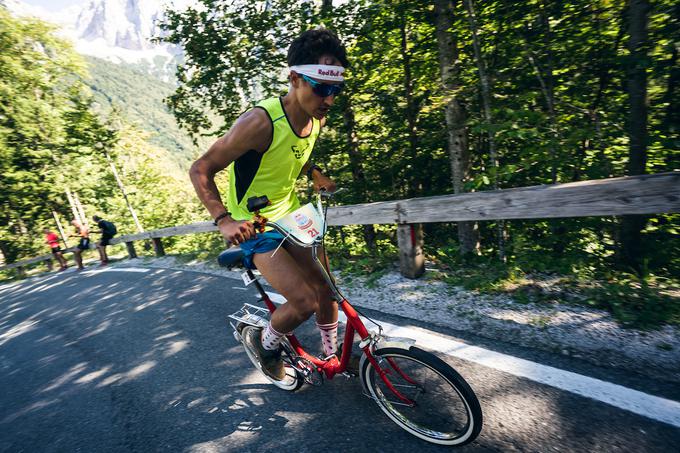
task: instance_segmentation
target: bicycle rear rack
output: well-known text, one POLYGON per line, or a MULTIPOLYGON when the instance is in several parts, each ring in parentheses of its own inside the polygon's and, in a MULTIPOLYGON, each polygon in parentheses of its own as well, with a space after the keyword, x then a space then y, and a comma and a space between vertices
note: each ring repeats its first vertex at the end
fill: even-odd
MULTIPOLYGON (((268 310, 261 307, 259 307, 246 303, 243 307, 236 312, 228 316, 232 320, 236 321, 237 325, 241 323, 252 326, 263 328, 267 326, 270 314, 268 310)), ((232 326, 236 332, 236 326, 230 321, 231 326, 232 326)))

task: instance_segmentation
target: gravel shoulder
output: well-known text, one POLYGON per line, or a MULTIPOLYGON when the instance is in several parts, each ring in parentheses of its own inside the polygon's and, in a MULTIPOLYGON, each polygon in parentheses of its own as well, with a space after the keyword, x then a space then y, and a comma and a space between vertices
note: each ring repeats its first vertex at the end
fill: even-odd
MULTIPOLYGON (((659 330, 645 331, 621 327, 607 312, 591 308, 560 304, 548 305, 518 303, 506 295, 489 295, 467 290, 433 279, 433 274, 429 271, 419 280, 409 280, 394 270, 367 285, 366 279, 340 274, 336 276, 345 296, 356 306, 405 317, 460 331, 470 332, 483 337, 581 359, 597 365, 625 369, 658 379, 680 383, 680 328, 667 325, 659 330)), ((240 279, 240 272, 223 269, 215 264, 195 261, 183 262, 171 256, 126 260, 115 266, 141 266, 194 271, 240 279)))

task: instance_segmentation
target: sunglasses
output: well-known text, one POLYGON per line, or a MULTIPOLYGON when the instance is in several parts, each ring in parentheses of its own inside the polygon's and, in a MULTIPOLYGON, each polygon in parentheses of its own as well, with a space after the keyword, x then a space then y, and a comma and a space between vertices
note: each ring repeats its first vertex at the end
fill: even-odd
POLYGON ((337 96, 342 91, 344 87, 344 83, 336 84, 327 84, 316 81, 309 77, 303 74, 300 74, 304 80, 308 82, 311 87, 313 92, 318 96, 324 98, 332 95, 337 96))

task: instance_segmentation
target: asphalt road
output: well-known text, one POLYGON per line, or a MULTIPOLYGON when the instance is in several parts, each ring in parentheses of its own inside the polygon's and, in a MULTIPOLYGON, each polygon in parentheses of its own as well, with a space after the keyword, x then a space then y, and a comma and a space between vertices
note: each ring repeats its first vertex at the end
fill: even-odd
MULTIPOLYGON (((359 380, 339 377, 319 387, 305 386, 294 394, 278 390, 253 369, 241 347, 233 338, 226 317, 246 302, 255 303, 255 289, 233 279, 183 271, 153 269, 137 272, 121 269, 51 274, 0 288, 0 452, 115 452, 314 451, 423 452, 444 450, 413 437, 393 424, 372 401, 363 396, 359 380)), ((679 451, 680 428, 547 385, 450 356, 441 356, 466 378, 479 397, 485 416, 485 426, 478 440, 458 451, 603 451, 660 452, 679 451)), ((436 335, 494 349, 679 401, 680 391, 676 386, 507 345, 495 345, 471 336, 439 329, 436 335)), ((310 350, 320 349, 320 341, 311 321, 297 333, 310 350)), ((394 324, 429 328, 413 320, 366 312, 394 324)))

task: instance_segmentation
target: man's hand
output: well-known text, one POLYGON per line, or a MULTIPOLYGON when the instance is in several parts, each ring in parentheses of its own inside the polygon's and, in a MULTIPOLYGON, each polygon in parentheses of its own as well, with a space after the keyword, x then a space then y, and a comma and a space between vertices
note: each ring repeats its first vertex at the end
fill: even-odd
POLYGON ((219 230, 225 239, 235 245, 239 245, 247 240, 255 237, 255 230, 252 222, 243 220, 244 221, 222 220, 218 226, 219 230))
POLYGON ((313 173, 313 188, 316 193, 322 190, 322 189, 328 192, 335 192, 337 186, 335 182, 326 176, 317 171, 313 173))

